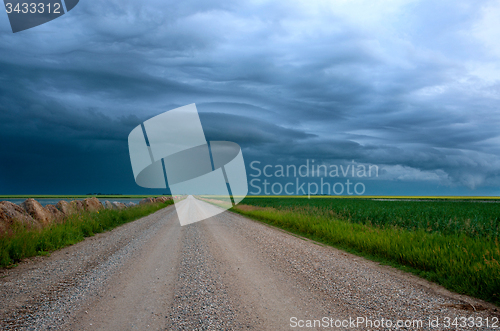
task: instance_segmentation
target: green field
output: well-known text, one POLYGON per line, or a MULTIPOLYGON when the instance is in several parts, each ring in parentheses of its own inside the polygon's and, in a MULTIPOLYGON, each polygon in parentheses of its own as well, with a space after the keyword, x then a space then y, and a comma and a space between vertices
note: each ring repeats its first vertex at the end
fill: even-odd
POLYGON ((250 217, 321 242, 345 249, 352 252, 408 270, 457 292, 471 295, 500 305, 500 250, 499 246, 500 226, 500 203, 469 200, 455 200, 415 201, 409 200, 399 201, 376 201, 369 199, 294 198, 274 197, 248 197, 232 210, 250 217))
POLYGON ((155 212, 162 208, 166 207, 174 203, 171 199, 163 203, 157 203, 138 205, 120 210, 115 210, 105 209, 98 212, 82 212, 69 216, 61 223, 55 223, 40 230, 28 230, 24 228, 20 228, 14 229, 13 234, 6 236, 0 238, 0 267, 12 266, 19 261, 25 258, 38 255, 43 255, 55 250, 74 244, 94 234, 110 230, 118 226, 132 221, 155 212))
POLYGON ((248 197, 257 198, 293 198, 324 199, 359 199, 363 200, 370 199, 379 199, 414 200, 496 200, 500 201, 500 197, 496 196, 387 196, 351 195, 313 195, 309 196, 305 195, 253 195, 248 197))

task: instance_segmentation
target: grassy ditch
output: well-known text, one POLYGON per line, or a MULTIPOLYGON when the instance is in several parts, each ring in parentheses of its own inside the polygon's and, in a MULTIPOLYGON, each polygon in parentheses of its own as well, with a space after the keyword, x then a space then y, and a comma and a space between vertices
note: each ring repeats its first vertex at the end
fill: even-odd
MULTIPOLYGON (((385 224, 370 220, 370 216, 363 211, 364 219, 356 221, 348 216, 335 216, 316 206, 308 206, 304 203, 297 203, 293 206, 289 205, 289 201, 274 201, 275 207, 266 206, 265 201, 251 198, 242 201, 250 204, 236 206, 232 210, 241 214, 317 241, 347 250, 379 261, 398 266, 444 286, 453 291, 483 299, 500 305, 500 251, 498 235, 467 235, 468 231, 440 231, 433 227, 429 228, 425 222, 421 226, 403 227, 392 222, 385 224)), ((464 220, 463 222, 465 228, 471 223, 464 220)), ((383 208, 390 208, 390 204, 385 206, 382 201, 383 208)))
POLYGON ((44 254, 76 243, 81 241, 86 237, 92 236, 97 233, 103 232, 153 213, 169 205, 173 204, 173 200, 169 200, 164 203, 144 204, 131 207, 120 210, 102 210, 98 212, 83 212, 69 216, 61 223, 55 223, 40 230, 28 230, 21 227, 14 229, 13 234, 4 237, 0 237, 0 267, 5 267, 10 266, 25 258, 44 254))

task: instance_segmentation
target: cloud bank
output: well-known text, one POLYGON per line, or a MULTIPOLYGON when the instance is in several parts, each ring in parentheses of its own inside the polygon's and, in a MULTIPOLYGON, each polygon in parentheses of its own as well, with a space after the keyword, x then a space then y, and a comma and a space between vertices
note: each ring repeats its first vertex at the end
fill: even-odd
POLYGON ((150 1, 114 0, 109 1, 83 0, 69 14, 36 28, 12 35, 6 15, 0 15, 0 187, 3 194, 116 192, 121 193, 148 193, 134 184, 127 149, 127 133, 145 119, 170 109, 195 102, 198 106, 208 139, 234 141, 241 145, 247 163, 257 159, 269 163, 299 163, 311 158, 326 163, 358 162, 376 164, 384 169, 372 193, 393 194, 429 193, 497 194, 500 183, 500 49, 498 45, 500 7, 496 1, 272 1, 150 1))

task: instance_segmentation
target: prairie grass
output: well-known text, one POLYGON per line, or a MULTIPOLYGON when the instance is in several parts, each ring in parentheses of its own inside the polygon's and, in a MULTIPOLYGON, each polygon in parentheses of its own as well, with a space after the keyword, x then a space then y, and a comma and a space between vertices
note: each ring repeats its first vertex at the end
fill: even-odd
POLYGON ((19 227, 15 229, 11 235, 0 237, 0 267, 4 267, 12 265, 25 258, 44 254, 76 243, 89 236, 112 229, 118 226, 132 221, 155 212, 173 203, 172 199, 164 203, 144 204, 131 207, 120 210, 102 210, 98 212, 83 212, 69 216, 61 223, 55 223, 38 231, 19 227))
POLYGON ((330 218, 334 218, 356 223, 386 227, 393 226, 408 230, 422 229, 428 232, 438 232, 444 234, 464 234, 470 237, 480 237, 494 239, 500 237, 500 202, 482 202, 466 200, 454 201, 441 200, 437 201, 377 201, 365 199, 342 199, 320 198, 311 199, 303 198, 245 198, 241 203, 243 204, 274 208, 330 218))
POLYGON ((471 208, 473 212, 460 204, 455 204, 456 210, 445 204, 454 202, 426 202, 422 205, 410 203, 408 209, 404 205, 410 201, 399 201, 397 205, 384 201, 337 200, 331 205, 332 199, 327 202, 318 200, 298 199, 256 199, 248 198, 243 201, 247 205, 238 205, 232 209, 239 213, 309 238, 398 266, 444 286, 456 292, 474 296, 500 305, 500 251, 498 233, 498 216, 493 213, 494 208, 488 203, 484 204, 472 203, 471 208), (470 215, 475 212, 476 217, 471 220, 470 215), (438 221, 445 216, 443 222, 438 221))

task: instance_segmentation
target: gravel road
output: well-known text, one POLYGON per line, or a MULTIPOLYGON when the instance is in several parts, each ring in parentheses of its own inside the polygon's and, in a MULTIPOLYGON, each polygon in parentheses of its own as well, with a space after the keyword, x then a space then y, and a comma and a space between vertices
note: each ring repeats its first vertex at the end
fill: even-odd
MULTIPOLYGON (((0 270, 0 329, 5 330, 291 330, 299 329, 316 330, 330 329, 349 330, 500 330, 499 312, 495 306, 472 298, 455 294, 421 279, 386 266, 288 234, 282 231, 229 212, 224 212, 201 222, 180 226, 174 205, 146 217, 53 253, 48 257, 39 257, 25 261, 15 268, 0 270)), ((201 213, 216 207, 195 199, 186 199, 178 212, 201 213)))

